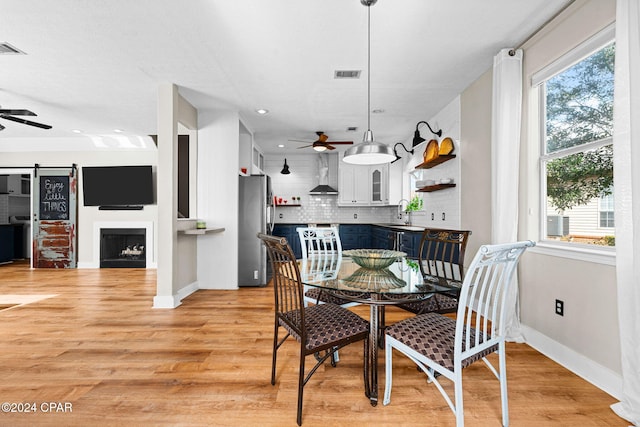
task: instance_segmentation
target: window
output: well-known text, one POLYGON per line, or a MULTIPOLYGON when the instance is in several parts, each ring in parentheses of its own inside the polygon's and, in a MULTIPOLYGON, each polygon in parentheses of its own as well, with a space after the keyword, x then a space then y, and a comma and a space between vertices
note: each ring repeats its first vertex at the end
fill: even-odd
POLYGON ((534 84, 539 84, 541 115, 541 153, 540 160, 541 182, 541 206, 544 219, 541 223, 541 238, 547 241, 557 240, 577 244, 613 246, 615 241, 614 235, 613 170, 613 147, 612 143, 615 45, 613 41, 613 31, 611 29, 596 36, 534 76, 534 84))
POLYGON ((614 219, 614 199, 612 194, 608 194, 608 195, 600 197, 599 202, 599 214, 600 222, 599 226, 602 228, 612 228, 615 226, 614 219))

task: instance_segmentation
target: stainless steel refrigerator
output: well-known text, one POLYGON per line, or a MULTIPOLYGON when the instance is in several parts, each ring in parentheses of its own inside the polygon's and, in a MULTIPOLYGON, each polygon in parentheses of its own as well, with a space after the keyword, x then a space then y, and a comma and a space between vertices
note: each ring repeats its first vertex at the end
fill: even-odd
POLYGON ((238 285, 242 287, 253 286, 264 286, 268 283, 267 267, 268 263, 266 249, 260 240, 256 236, 258 232, 271 234, 273 229, 273 223, 275 212, 270 177, 266 175, 239 176, 239 222, 238 285))

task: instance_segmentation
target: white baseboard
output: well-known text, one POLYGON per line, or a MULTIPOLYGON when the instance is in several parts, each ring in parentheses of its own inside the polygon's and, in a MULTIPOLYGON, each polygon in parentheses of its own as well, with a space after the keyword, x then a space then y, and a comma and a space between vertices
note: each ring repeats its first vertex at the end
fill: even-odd
POLYGON ((522 330, 526 343, 538 351, 584 379, 617 399, 622 399, 623 395, 623 384, 621 375, 587 358, 581 354, 555 341, 532 328, 522 325, 522 330))
POLYGON ((99 268, 99 263, 97 264, 93 262, 78 262, 77 264, 77 268, 80 269, 90 269, 99 268))
POLYGON ((197 281, 190 284, 180 289, 175 295, 167 296, 160 296, 156 295, 154 298, 153 308, 169 309, 173 309, 181 305, 181 301, 188 296, 195 292, 199 289, 197 281))
MULTIPOLYGON (((92 261, 93 262, 78 262, 77 264, 77 268, 80 269, 95 269, 100 268, 99 263, 100 262, 96 263, 92 261)), ((149 269, 157 269, 157 264, 154 262, 149 263, 151 264, 147 264, 146 268, 149 269)))
POLYGON ((199 289, 198 282, 196 281, 182 288, 177 292, 177 296, 181 302, 184 298, 185 298, 197 291, 199 289))
POLYGON ((180 300, 175 295, 167 296, 160 296, 156 295, 153 300, 153 309, 173 309, 177 307, 181 304, 180 300))

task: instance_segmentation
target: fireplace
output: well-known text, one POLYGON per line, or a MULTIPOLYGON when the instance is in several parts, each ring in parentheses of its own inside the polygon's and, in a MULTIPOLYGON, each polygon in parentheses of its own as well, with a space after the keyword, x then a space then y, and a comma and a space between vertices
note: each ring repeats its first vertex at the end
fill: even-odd
POLYGON ((100 268, 146 268, 146 228, 100 228, 100 268))

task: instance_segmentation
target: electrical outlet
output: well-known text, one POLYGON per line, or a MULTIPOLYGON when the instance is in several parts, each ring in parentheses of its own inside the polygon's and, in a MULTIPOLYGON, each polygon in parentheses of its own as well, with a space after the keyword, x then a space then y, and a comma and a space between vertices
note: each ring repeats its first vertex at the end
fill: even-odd
POLYGON ((444 211, 442 214, 442 220, 445 221, 446 216, 444 211))
POLYGON ((257 275, 259 274, 258 270, 254 270, 254 279, 257 280, 258 280, 259 276, 257 275))
POLYGON ((564 314, 564 301, 557 299, 555 301, 555 313, 561 316, 565 315, 564 314))
POLYGON ((434 218, 434 214, 432 211, 431 215, 431 219, 433 222, 434 218))
POLYGON ((353 215, 354 219, 357 219, 357 213, 354 213, 353 215))

